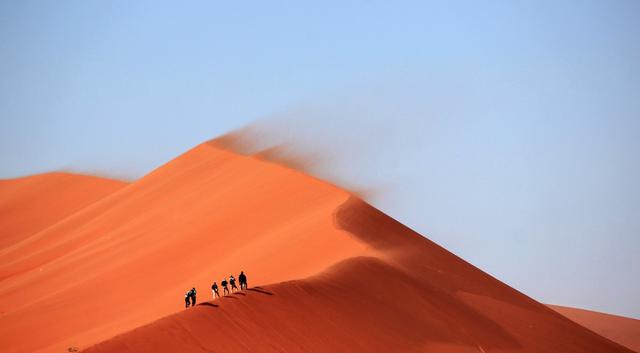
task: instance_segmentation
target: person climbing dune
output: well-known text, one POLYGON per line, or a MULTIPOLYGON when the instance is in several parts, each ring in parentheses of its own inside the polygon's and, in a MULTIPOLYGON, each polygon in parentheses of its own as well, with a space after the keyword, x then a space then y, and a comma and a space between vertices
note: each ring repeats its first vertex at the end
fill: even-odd
POLYGON ((212 291, 213 298, 214 300, 217 296, 218 298, 220 297, 217 283, 215 282, 214 282, 211 287, 212 291))
POLYGON ((221 283, 221 284, 223 288, 223 295, 225 295, 229 294, 229 290, 227 286, 228 284, 227 280, 225 279, 223 279, 221 283))
POLYGON ((196 304, 196 295, 197 293, 195 287, 191 289, 189 293, 190 293, 191 302, 191 306, 195 306, 196 304))
POLYGON ((238 289, 236 285, 236 281, 232 274, 229 279, 229 283, 231 286, 231 292, 234 292, 234 288, 236 292, 238 289))
POLYGON ((191 291, 187 291, 185 294, 185 298, 184 296, 185 302, 185 308, 188 308, 190 305, 190 295, 191 291))
POLYGON ((238 279, 240 284, 240 289, 242 290, 247 289, 247 280, 246 276, 242 270, 241 272, 238 279))

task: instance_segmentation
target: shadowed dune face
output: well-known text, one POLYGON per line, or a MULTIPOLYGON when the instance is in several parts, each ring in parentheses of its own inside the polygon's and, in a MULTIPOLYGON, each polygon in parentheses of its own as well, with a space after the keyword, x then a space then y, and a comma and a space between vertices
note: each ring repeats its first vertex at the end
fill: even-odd
POLYGON ((390 251, 399 248, 406 251, 411 249, 412 245, 419 244, 424 238, 372 206, 356 197, 351 197, 335 211, 335 222, 337 227, 346 231, 355 236, 361 241, 377 249, 385 251, 390 251))
POLYGON ((440 288, 448 290, 452 292, 461 291, 471 292, 488 296, 531 309, 542 309, 542 305, 500 282, 429 240, 358 198, 352 197, 337 209, 335 216, 335 222, 337 227, 346 231, 361 241, 382 252, 387 260, 418 276, 423 281, 429 281, 438 280, 440 288))
MULTIPOLYGON (((91 348, 86 352, 209 352, 213 351, 230 352, 312 352, 382 352, 425 351, 430 345, 451 346, 451 351, 463 351, 475 345, 473 334, 482 336, 486 347, 514 348, 518 346, 516 341, 489 320, 484 321, 485 326, 475 326, 483 331, 461 334, 460 325, 443 309, 436 308, 438 299, 421 292, 405 274, 373 257, 361 257, 347 260, 331 268, 327 273, 304 280, 293 281, 248 291, 236 300, 221 299, 217 307, 199 306, 193 310, 164 319, 91 348), (151 334, 158 331, 171 332, 173 337, 150 339, 151 334), (385 281, 372 281, 373 275, 385 281)), ((471 310, 460 318, 480 320, 471 310)))
POLYGON ((262 156, 244 155, 222 148, 218 140, 202 144, 137 181, 15 245, 0 249, 0 340, 9 352, 61 352, 70 347, 88 348, 92 352, 303 352, 391 351, 432 352, 630 352, 624 348, 580 326, 491 277, 345 191, 284 166, 265 161, 262 156), (249 290, 184 311, 183 292, 196 286, 199 303, 209 299, 211 281, 238 275, 242 269, 249 275, 249 290))
POLYGON ((491 316, 483 314, 476 305, 437 288, 437 283, 431 284, 419 281, 406 272, 375 257, 357 257, 340 262, 322 273, 303 280, 290 281, 258 288, 251 288, 240 295, 235 294, 162 319, 87 349, 87 353, 128 352, 379 352, 440 352, 449 353, 482 352, 631 352, 603 338, 550 311, 517 311, 503 307, 491 316), (508 310, 512 318, 501 318, 508 310))

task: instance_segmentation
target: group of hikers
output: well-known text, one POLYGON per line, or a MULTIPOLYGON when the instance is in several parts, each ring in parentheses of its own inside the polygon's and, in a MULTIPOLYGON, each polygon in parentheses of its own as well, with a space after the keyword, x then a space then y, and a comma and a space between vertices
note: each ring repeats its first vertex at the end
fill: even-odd
MULTIPOLYGON (((242 270, 238 277, 238 281, 240 285, 240 290, 236 285, 236 280, 232 274, 227 281, 226 277, 220 283, 223 289, 223 295, 230 294, 237 291, 247 289, 247 277, 242 270), (228 289, 230 285, 231 289, 228 289)), ((185 293, 185 307, 194 306, 196 305, 196 296, 197 292, 195 287, 185 293)), ((216 297, 220 298, 219 288, 215 280, 211 287, 213 298, 215 299, 216 297)))

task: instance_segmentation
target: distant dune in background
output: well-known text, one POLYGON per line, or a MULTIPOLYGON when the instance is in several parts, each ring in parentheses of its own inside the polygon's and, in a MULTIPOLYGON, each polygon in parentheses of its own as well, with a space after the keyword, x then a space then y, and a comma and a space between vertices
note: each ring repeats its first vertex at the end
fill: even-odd
POLYGON ((7 180, 0 180, 0 248, 4 249, 13 244, 29 237, 87 206, 124 187, 126 183, 114 180, 96 177, 66 173, 47 173, 22 178, 7 180))
POLYGON ((243 154, 231 148, 227 141, 215 140, 202 144, 130 184, 82 176, 44 175, 23 187, 21 179, 0 182, 2 245, 0 252, 0 341, 5 352, 64 352, 76 346, 89 352, 446 352, 633 352, 621 345, 587 329, 495 279, 359 199, 356 195, 292 168, 269 161, 269 153, 243 154), (249 290, 211 302, 210 284, 242 270, 249 275, 249 290), (195 285, 201 305, 184 310, 183 293, 195 285))
POLYGON ((621 344, 637 352, 640 352, 640 320, 624 317, 598 312, 587 310, 554 305, 547 305, 551 308, 581 325, 586 327, 601 335, 621 344))

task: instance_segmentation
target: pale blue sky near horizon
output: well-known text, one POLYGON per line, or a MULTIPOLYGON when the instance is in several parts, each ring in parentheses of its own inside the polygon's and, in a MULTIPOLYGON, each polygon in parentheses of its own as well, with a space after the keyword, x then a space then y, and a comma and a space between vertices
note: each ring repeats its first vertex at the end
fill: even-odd
POLYGON ((199 1, 174 2, 152 1, 28 1, 0 2, 0 179, 54 170, 69 170, 129 179, 137 178, 202 141, 257 121, 275 141, 285 141, 304 153, 324 155, 327 162, 315 169, 316 174, 349 187, 376 190, 369 199, 376 206, 484 270, 538 300, 549 303, 580 307, 640 318, 640 187, 640 1, 323 1, 315 4, 289 1, 227 3, 199 1))

